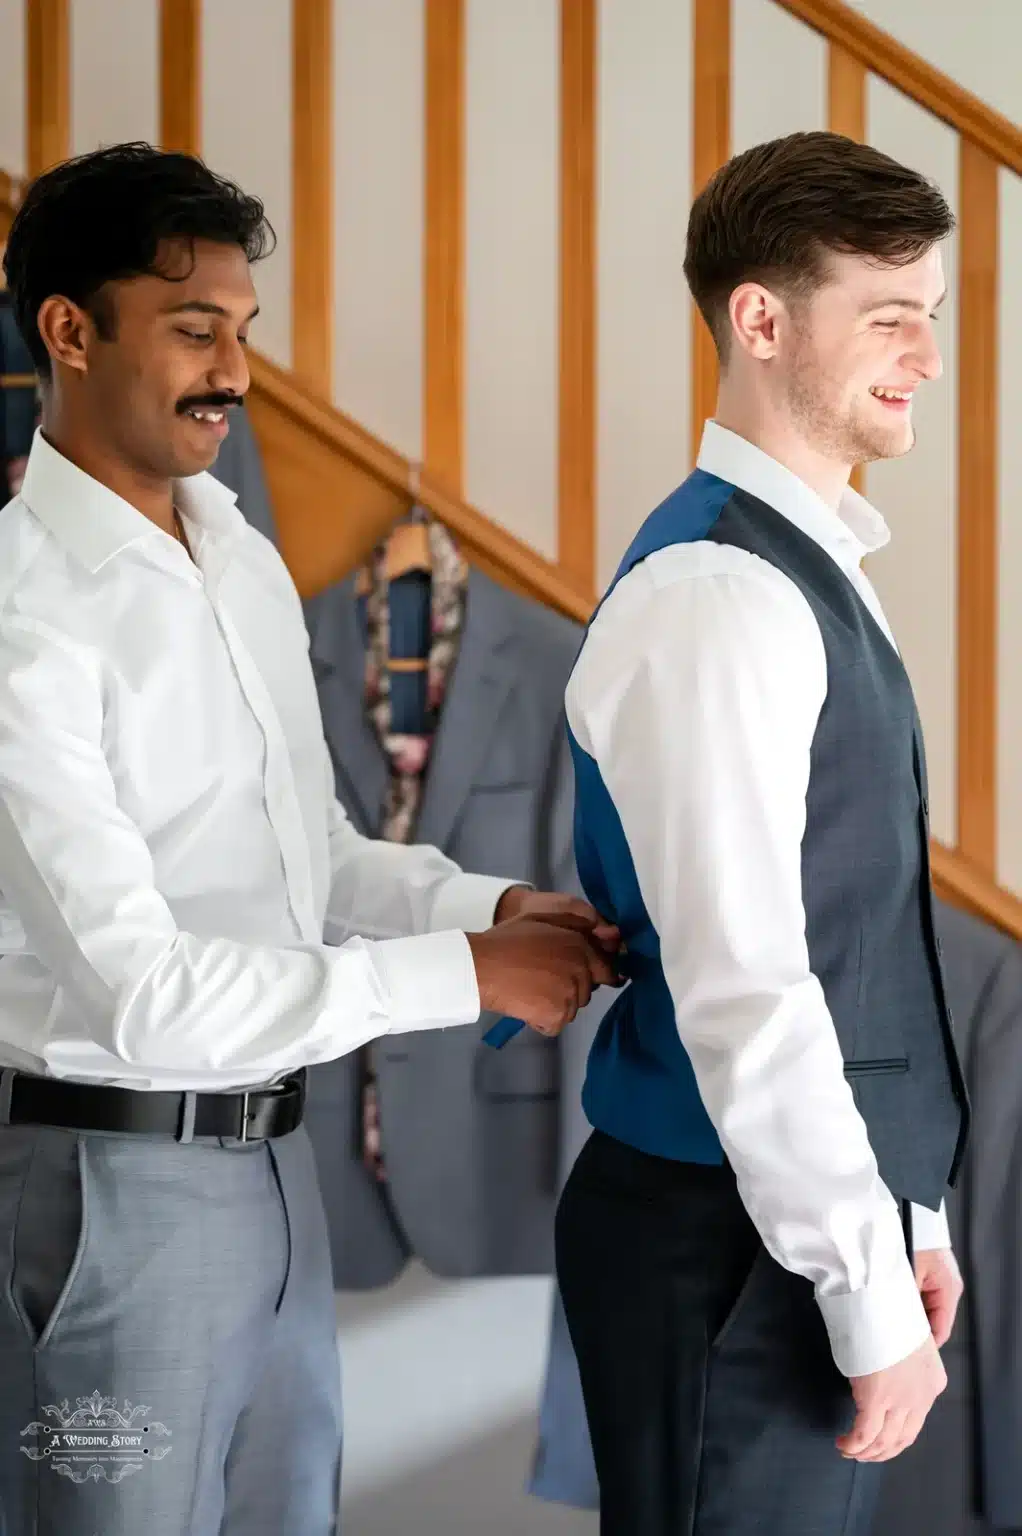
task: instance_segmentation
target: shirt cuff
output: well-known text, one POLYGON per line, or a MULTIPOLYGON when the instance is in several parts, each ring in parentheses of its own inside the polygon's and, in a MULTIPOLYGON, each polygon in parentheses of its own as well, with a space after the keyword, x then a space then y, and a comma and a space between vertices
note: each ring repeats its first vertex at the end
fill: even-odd
POLYGON ((913 1249, 917 1252, 935 1249, 951 1249, 951 1241, 949 1228, 944 1201, 936 1212, 914 1203, 911 1207, 912 1235, 913 1249))
POLYGON ((498 902, 505 892, 513 886, 527 886, 527 881, 459 873, 446 880, 436 895, 431 920, 431 930, 436 933, 450 929, 459 929, 465 932, 480 932, 492 927, 498 902))
POLYGON ((830 1340, 833 1356, 838 1369, 848 1378, 870 1374, 898 1363, 922 1345, 932 1332, 907 1255, 892 1274, 864 1289, 849 1293, 817 1298, 830 1340))
POLYGON ((385 1033, 399 1033, 471 1023, 480 1018, 481 1006, 473 956, 464 931, 447 931, 374 942, 370 945, 377 974, 383 988, 389 1025, 385 1033))

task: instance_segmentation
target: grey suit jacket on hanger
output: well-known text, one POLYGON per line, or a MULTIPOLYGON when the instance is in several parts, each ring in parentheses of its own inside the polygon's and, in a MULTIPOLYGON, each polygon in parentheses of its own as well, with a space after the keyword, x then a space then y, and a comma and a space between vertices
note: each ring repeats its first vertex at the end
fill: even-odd
POLYGON ((1022 1065, 1022 946, 993 928, 946 905, 939 914, 949 998, 973 1107, 971 1142, 960 1184, 947 1200, 952 1240, 963 1270, 967 1292, 951 1339, 943 1352, 949 1387, 934 1407, 916 1445, 892 1464, 874 1530, 875 1536, 1003 1536, 1022 1531, 1022 1065))
MULTIPOLYGON (((591 1040, 611 993, 600 994, 554 1043, 526 1030, 500 1052, 480 1043, 492 1015, 477 1025, 382 1039, 375 1052, 387 1183, 380 1187, 361 1165, 359 1062, 350 1056, 311 1069, 306 1122, 317 1156, 338 1287, 364 1288, 390 1281, 414 1252, 439 1274, 454 1276, 551 1271, 553 1213, 561 1175, 561 1102, 576 1095, 591 1040)), ((416 838, 439 847, 469 872, 519 877, 541 888, 579 890, 573 855, 574 782, 563 718, 563 693, 582 635, 577 625, 471 571, 464 630, 435 740, 416 838)), ((339 798, 359 830, 371 835, 379 830, 387 765, 364 708, 364 648, 351 579, 306 604, 311 652, 339 798)))

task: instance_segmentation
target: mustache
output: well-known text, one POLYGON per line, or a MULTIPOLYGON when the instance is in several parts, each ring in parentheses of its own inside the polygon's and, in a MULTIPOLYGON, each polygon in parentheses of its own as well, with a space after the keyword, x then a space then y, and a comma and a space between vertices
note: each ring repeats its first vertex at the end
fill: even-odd
POLYGON ((231 392, 209 392, 204 394, 185 397, 178 402, 175 408, 178 414, 182 414, 192 409, 201 408, 210 408, 215 409, 236 407, 241 405, 244 396, 231 392))

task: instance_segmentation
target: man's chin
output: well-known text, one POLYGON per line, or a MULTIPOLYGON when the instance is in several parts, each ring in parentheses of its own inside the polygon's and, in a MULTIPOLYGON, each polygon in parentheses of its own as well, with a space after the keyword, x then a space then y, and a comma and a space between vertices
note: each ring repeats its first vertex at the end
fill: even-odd
POLYGON ((884 432, 880 431, 863 436, 857 445, 853 461, 859 463, 868 463, 899 458, 910 452, 915 445, 916 435, 913 423, 909 420, 884 432))
POLYGON ((200 443, 191 440, 193 434, 188 434, 188 440, 177 439, 174 446, 175 473, 174 478, 183 479, 209 470, 216 461, 220 446, 220 442, 200 443))

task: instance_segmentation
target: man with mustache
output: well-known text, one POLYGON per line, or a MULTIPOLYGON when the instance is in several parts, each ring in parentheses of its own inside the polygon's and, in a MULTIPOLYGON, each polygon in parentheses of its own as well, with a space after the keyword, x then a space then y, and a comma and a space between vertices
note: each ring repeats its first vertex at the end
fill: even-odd
POLYGON ((42 379, 43 409, 20 496, 4 511, 0 676, 0 1524, 7 1536, 324 1535, 335 1530, 341 1429, 333 1292, 323 1212, 302 1117, 305 1066, 333 1059, 387 1033, 473 1022, 483 1006, 519 1016, 545 1034, 560 1030, 600 983, 611 983, 618 935, 584 902, 462 872, 434 849, 376 843, 357 835, 335 799, 299 600, 280 557, 206 473, 249 381, 244 349, 257 309, 250 268, 270 243, 262 205, 191 158, 123 144, 56 167, 31 187, 11 229, 4 267, 20 328, 42 379))

